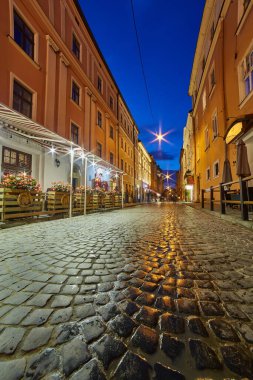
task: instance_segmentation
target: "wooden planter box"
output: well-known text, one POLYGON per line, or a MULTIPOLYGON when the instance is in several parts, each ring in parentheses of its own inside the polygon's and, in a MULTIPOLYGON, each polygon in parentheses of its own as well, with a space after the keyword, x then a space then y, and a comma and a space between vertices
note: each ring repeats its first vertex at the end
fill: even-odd
POLYGON ((2 221, 9 219, 19 218, 24 217, 37 216, 41 213, 43 204, 44 194, 40 192, 23 190, 24 189, 18 189, 0 188, 0 217, 2 221))
POLYGON ((49 191, 47 191, 47 209, 48 211, 65 212, 69 212, 70 196, 69 192, 49 191))
POLYGON ((115 196, 115 206, 113 207, 117 208, 121 208, 122 206, 122 196, 117 194, 115 196))

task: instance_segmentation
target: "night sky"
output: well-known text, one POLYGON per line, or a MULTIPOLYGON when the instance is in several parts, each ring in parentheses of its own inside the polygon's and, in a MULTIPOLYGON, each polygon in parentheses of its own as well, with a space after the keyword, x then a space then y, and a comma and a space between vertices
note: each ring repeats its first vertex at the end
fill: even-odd
POLYGON ((133 0, 136 22, 138 33, 153 115, 151 113, 141 67, 131 8, 131 0, 79 0, 82 9, 107 63, 110 68, 140 131, 139 137, 147 149, 155 158, 162 169, 167 170, 177 170, 179 166, 179 156, 182 143, 182 135, 188 112, 191 108, 191 100, 188 94, 188 90, 193 59, 205 0, 183 0, 179 1, 167 0, 133 0), (149 131, 159 132, 159 127, 165 132, 171 130, 170 134, 166 136, 170 144, 163 142, 160 148, 157 142, 151 143, 154 137, 149 131))

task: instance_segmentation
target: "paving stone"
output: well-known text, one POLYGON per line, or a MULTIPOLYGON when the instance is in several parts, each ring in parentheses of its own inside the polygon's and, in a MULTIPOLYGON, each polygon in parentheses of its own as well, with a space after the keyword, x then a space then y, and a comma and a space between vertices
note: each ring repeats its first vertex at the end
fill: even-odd
POLYGON ((154 367, 155 373, 155 380, 185 380, 185 377, 180 373, 168 367, 163 366, 161 363, 155 363, 154 367))
POLYGON ((205 327, 203 323, 200 318, 196 318, 192 317, 194 318, 190 318, 188 322, 189 322, 189 328, 192 333, 205 337, 208 337, 209 335, 206 328, 205 327))
POLYGON ((71 307, 67 308, 61 309, 54 311, 50 319, 50 323, 53 324, 64 323, 70 320, 73 311, 71 307))
POLYGON ((16 307, 13 309, 3 317, 0 321, 0 323, 10 325, 18 325, 26 316, 31 310, 33 308, 24 306, 18 306, 20 307, 16 307))
POLYGON ((10 305, 5 305, 1 307, 0 308, 0 317, 1 317, 6 314, 6 313, 14 308, 14 306, 10 305))
POLYGON ((219 369, 223 368, 215 352, 205 343, 199 340, 189 339, 189 344, 192 357, 193 356, 195 360, 196 368, 200 370, 207 369, 219 369))
POLYGON ((177 281, 176 279, 172 277, 169 277, 165 279, 163 283, 163 285, 168 285, 174 287, 176 286, 176 281, 177 281))
POLYGON ((205 316, 224 316, 225 314, 224 310, 221 305, 218 304, 213 302, 200 302, 200 305, 203 312, 205 316))
POLYGON ((99 317, 92 317, 88 319, 87 319, 81 323, 82 330, 85 338, 88 343, 97 338, 104 332, 106 328, 101 318, 99 317))
POLYGON ((185 347, 185 345, 182 341, 178 340, 178 338, 170 336, 170 335, 165 333, 162 335, 161 344, 161 348, 165 353, 165 354, 173 360, 180 356, 185 347))
POLYGON ((199 300, 204 301, 210 301, 219 302, 219 298, 217 294, 211 290, 201 289, 196 292, 199 299, 199 300))
POLYGON ((21 358, 23 359, 19 359, 8 361, 0 361, 0 375, 3 380, 19 380, 23 378, 26 365, 26 361, 25 358, 21 358))
POLYGON ((146 360, 135 354, 129 351, 128 351, 121 360, 114 373, 112 377, 113 380, 149 380, 150 378, 149 372, 151 368, 151 367, 146 360))
POLYGON ((0 354, 12 354, 16 349, 16 348, 21 341, 25 333, 25 329, 21 328, 7 327, 1 331, 0 338, 0 354))
POLYGON ((112 361, 117 358, 121 356, 125 353, 126 349, 126 346, 119 340, 114 338, 109 335, 105 334, 97 343, 94 344, 93 348, 95 351, 97 355, 99 360, 102 361, 104 368, 107 369, 112 361))
POLYGON ((31 293, 25 292, 17 292, 19 293, 15 293, 8 297, 3 300, 2 302, 7 304, 16 305, 14 306, 20 305, 29 299, 32 295, 31 293))
POLYGON ((166 296, 162 297, 158 297, 155 302, 155 307, 162 310, 167 311, 174 312, 176 309, 174 300, 170 297, 166 296))
POLYGON ((74 310, 76 317, 82 319, 93 316, 97 313, 96 312, 94 308, 93 304, 89 303, 83 305, 74 307, 74 310))
POLYGON ((154 294, 144 293, 144 292, 138 296, 135 301, 139 304, 142 305, 152 306, 155 300, 155 296, 154 294))
POLYGON ((48 319, 50 315, 53 311, 53 309, 37 309, 33 311, 20 323, 24 326, 35 325, 41 325, 45 323, 48 319))
POLYGON ((111 321, 109 325, 112 330, 122 337, 127 337, 131 334, 134 327, 136 327, 136 323, 129 317, 123 314, 119 314, 121 315, 118 315, 111 321))
POLYGON ((25 375, 25 379, 36 380, 40 379, 44 376, 56 369, 57 369, 60 363, 60 359, 55 349, 51 348, 48 348, 43 351, 33 356, 28 360, 25 375))
POLYGON ((49 340, 51 336, 53 328, 51 327, 36 327, 31 330, 28 335, 25 339, 21 349, 24 351, 30 351, 42 346, 46 344, 49 340))
POLYGON ((72 376, 71 375, 70 380, 106 380, 106 377, 99 367, 98 363, 96 359, 92 359, 86 364, 78 371, 72 376))
POLYGON ((162 315, 161 320, 161 329, 168 332, 178 334, 183 334, 185 331, 185 322, 184 318, 168 313, 166 313, 162 315))
POLYGON ((132 278, 129 282, 129 284, 133 286, 134 287, 139 288, 143 285, 144 281, 144 279, 136 278, 132 278))
POLYGON ((199 310, 197 302, 193 300, 181 298, 177 300, 178 310, 181 313, 189 314, 194 315, 200 315, 199 310))
POLYGON ((98 284, 98 292, 107 292, 111 290, 112 288, 113 290, 113 285, 114 287, 113 283, 109 282, 104 283, 98 284))
POLYGON ((250 379, 252 378, 253 370, 253 363, 252 358, 249 357, 244 351, 241 347, 239 347, 227 345, 228 346, 222 346, 221 348, 221 352, 226 365, 231 371, 241 376, 249 377, 250 379))
POLYGON ((151 327, 155 327, 157 325, 159 316, 160 314, 158 310, 145 306, 143 307, 142 307, 140 311, 136 316, 136 321, 144 324, 151 327))
POLYGON ((61 344, 65 342, 67 342, 79 335, 80 335, 83 333, 81 325, 77 323, 73 322, 69 323, 67 323, 56 327, 55 334, 56 344, 61 344))
POLYGON ((158 290, 158 294, 164 296, 169 296, 173 298, 176 298, 176 289, 177 288, 166 285, 161 285, 158 290))
POLYGON ((8 289, 4 289, 0 291, 0 301, 4 300, 6 298, 11 295, 12 291, 13 290, 8 289))
POLYGON ((41 290, 42 293, 51 294, 58 294, 60 291, 62 287, 62 285, 53 284, 49 284, 41 290))
POLYGON ((237 319, 242 320, 249 321, 249 319, 243 311, 241 310, 239 305, 230 304, 226 304, 225 307, 226 310, 229 316, 233 319, 237 319))
POLYGON ((236 325, 237 329, 241 334, 245 340, 249 343, 253 344, 253 329, 251 327, 244 323, 237 323, 236 325))
POLYGON ((138 311, 139 311, 140 307, 134 302, 126 300, 127 301, 122 301, 119 306, 120 307, 122 311, 131 316, 132 315, 138 311))
POLYGON ((140 289, 134 287, 131 287, 127 288, 124 292, 125 296, 130 299, 133 300, 134 300, 142 293, 140 289))
POLYGON ((141 287, 141 290, 149 292, 151 292, 155 291, 155 290, 157 287, 158 286, 157 283, 149 282, 147 281, 143 283, 141 287))
POLYGON ((157 348, 158 342, 159 337, 155 330, 143 325, 140 325, 137 329, 131 340, 131 341, 133 345, 138 347, 143 351, 149 354, 151 354, 155 352, 157 348))
POLYGON ((64 307, 69 306, 72 300, 72 297, 70 296, 61 295, 57 296, 54 296, 53 302, 51 303, 51 307, 64 307))
POLYGON ((79 290, 79 286, 75 285, 66 285, 61 289, 61 293, 64 294, 68 294, 69 296, 69 294, 73 295, 78 293, 79 290))
POLYGON ((95 275, 93 276, 88 276, 84 278, 84 282, 87 284, 98 284, 100 279, 99 276, 95 276, 95 275))
POLYGON ((79 285, 83 283, 83 276, 70 276, 67 281, 66 284, 71 285, 79 285))
POLYGON ((192 288, 193 286, 193 281, 188 279, 178 279, 177 282, 177 287, 192 288))
POLYGON ((116 304, 112 303, 109 303, 106 305, 98 308, 98 313, 102 316, 103 320, 107 322, 108 321, 114 317, 120 312, 116 304))
POLYGON ((49 300, 52 296, 51 294, 37 294, 37 295, 27 301, 26 304, 29 305, 41 307, 45 306, 49 300))
POLYGON ((75 370, 77 370, 80 366, 88 361, 91 357, 91 355, 88 349, 88 347, 84 340, 85 339, 81 337, 77 337, 75 338, 69 342, 63 345, 61 351, 63 366, 63 370, 65 375, 68 376, 75 370))
POLYGON ((86 303, 90 303, 94 301, 94 295, 76 295, 74 299, 74 305, 78 305, 86 303))
POLYGON ((195 298, 195 293, 191 290, 187 288, 177 288, 177 298, 182 298, 195 299, 196 297, 195 298))
POLYGON ((210 321, 209 322, 209 323, 216 336, 217 336, 222 340, 236 342, 240 341, 236 333, 230 324, 222 320, 215 319, 210 321))
POLYGON ((98 305, 103 305, 107 304, 110 300, 110 298, 108 294, 102 293, 103 294, 98 294, 96 298, 95 299, 95 303, 98 305))

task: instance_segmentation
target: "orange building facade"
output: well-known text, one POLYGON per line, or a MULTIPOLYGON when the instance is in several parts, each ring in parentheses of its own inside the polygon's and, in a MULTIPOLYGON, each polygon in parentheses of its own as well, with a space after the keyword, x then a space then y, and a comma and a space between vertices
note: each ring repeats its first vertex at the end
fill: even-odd
MULTIPOLYGON (((0 71, 1 85, 0 102, 19 114, 25 115, 27 118, 99 157, 124 173, 123 177, 125 198, 126 202, 134 201, 137 195, 138 163, 138 128, 102 55, 84 16, 77 0, 61 0, 57 1, 45 0, 6 0, 0 14, 0 41, 2 52, 0 60, 0 71)), ((28 138, 23 138, 3 132, 0 147, 0 156, 1 172, 24 170, 37 178, 45 189, 54 181, 61 180, 69 182, 69 161, 67 157, 49 156, 42 147, 35 144, 28 138)), ((84 178, 84 170, 80 161, 74 163, 74 175, 75 185, 82 185, 84 178)), ((91 167, 87 177, 88 185, 92 185, 94 174, 91 167)), ((100 175, 107 179, 105 173, 100 175)))
POLYGON ((253 83, 253 2, 240 0, 236 1, 226 0, 207 0, 205 6, 195 53, 188 94, 192 97, 193 105, 192 113, 194 137, 195 201, 199 201, 201 190, 219 185, 222 181, 224 160, 228 157, 231 167, 233 181, 237 179, 236 172, 236 145, 241 137, 247 145, 251 172, 253 174, 253 83), (228 137, 234 133, 233 138, 228 137), (240 122, 241 128, 237 129, 240 122))

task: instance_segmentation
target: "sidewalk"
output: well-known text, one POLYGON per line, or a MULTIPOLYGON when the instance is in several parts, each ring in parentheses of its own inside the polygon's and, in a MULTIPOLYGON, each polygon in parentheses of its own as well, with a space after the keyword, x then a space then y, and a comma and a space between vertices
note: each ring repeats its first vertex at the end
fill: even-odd
POLYGON ((251 229, 253 229, 253 212, 249 212, 249 219, 251 220, 246 221, 242 220, 239 208, 238 209, 227 207, 226 208, 226 214, 221 214, 220 211, 219 205, 215 204, 214 207, 214 212, 209 209, 208 210, 209 205, 205 205, 205 209, 201 207, 201 203, 185 203, 186 205, 191 207, 195 209, 209 214, 214 216, 225 220, 232 223, 233 224, 237 224, 245 227, 251 229))

